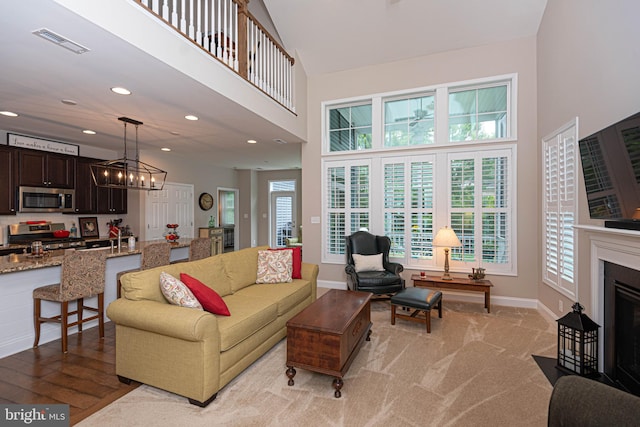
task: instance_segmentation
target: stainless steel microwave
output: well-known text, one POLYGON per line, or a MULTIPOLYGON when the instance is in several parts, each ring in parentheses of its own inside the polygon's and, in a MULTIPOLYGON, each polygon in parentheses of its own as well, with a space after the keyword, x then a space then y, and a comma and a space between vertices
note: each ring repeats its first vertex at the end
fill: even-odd
POLYGON ((71 189, 47 188, 19 186, 19 212, 74 212, 75 194, 75 190, 71 189))

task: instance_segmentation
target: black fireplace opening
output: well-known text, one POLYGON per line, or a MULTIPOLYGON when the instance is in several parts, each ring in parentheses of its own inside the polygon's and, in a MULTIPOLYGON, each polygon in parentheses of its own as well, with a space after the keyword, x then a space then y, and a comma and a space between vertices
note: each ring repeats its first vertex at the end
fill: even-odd
POLYGON ((604 372, 615 383, 633 394, 640 396, 640 271, 605 261, 604 266, 604 333, 604 372))

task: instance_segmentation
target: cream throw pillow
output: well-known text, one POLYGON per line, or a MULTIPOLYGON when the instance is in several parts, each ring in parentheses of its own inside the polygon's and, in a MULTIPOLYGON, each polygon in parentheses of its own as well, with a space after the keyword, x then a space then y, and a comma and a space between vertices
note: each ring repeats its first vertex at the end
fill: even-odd
POLYGON ((258 266, 256 283, 260 284, 269 283, 285 283, 292 282, 293 260, 292 251, 278 251, 260 250, 258 253, 258 266))
POLYGON ((355 263, 355 268, 356 272, 371 271, 384 271, 382 259, 383 254, 380 253, 375 255, 368 255, 352 254, 353 259, 355 263))
POLYGON ((160 277, 160 285, 162 293, 167 300, 172 304, 184 307, 193 308, 202 310, 203 307, 187 286, 181 281, 173 276, 165 272, 161 272, 160 277))

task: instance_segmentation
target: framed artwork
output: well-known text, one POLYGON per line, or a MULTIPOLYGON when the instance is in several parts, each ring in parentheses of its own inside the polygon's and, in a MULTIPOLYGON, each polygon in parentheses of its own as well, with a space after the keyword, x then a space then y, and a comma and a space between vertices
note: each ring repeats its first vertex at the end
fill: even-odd
POLYGON ((89 237, 99 237, 99 231, 98 226, 97 217, 78 217, 79 222, 80 234, 82 238, 89 237))

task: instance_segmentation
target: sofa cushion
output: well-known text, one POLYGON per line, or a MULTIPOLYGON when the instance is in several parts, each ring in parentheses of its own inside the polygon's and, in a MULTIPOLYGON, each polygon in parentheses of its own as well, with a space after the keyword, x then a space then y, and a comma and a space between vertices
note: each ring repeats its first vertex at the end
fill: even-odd
POLYGON ((173 276, 165 272, 161 272, 160 277, 160 282, 161 290, 166 299, 172 304, 189 308, 194 308, 202 310, 202 306, 197 299, 185 284, 173 276))
POLYGON ((310 297, 312 293, 311 284, 308 280, 296 279, 289 283, 267 284, 263 284, 247 287, 237 292, 235 295, 262 299, 263 300, 276 302, 278 309, 277 313, 279 316, 286 313, 301 302, 310 297))
POLYGON ((218 317, 218 328, 220 335, 220 350, 225 351, 231 348, 250 336, 277 318, 277 305, 274 301, 250 296, 233 294, 223 298, 232 315, 228 317, 218 317))
POLYGON ((292 279, 302 279, 301 273, 302 257, 302 247, 288 247, 286 248, 274 248, 268 249, 274 251, 280 251, 287 250, 292 252, 292 279))
POLYGON ((225 271, 230 283, 231 291, 235 292, 245 287, 256 283, 257 271, 258 251, 268 249, 268 246, 261 246, 263 247, 248 248, 237 251, 225 253, 215 257, 220 259, 224 265, 225 271))
POLYGON ((286 283, 292 281, 292 251, 259 251, 258 258, 256 283, 286 283))
POLYGON ((212 289, 208 287, 198 280, 182 272, 180 276, 181 281, 191 290, 202 306, 205 310, 217 315, 229 316, 230 314, 229 310, 222 298, 212 289))

